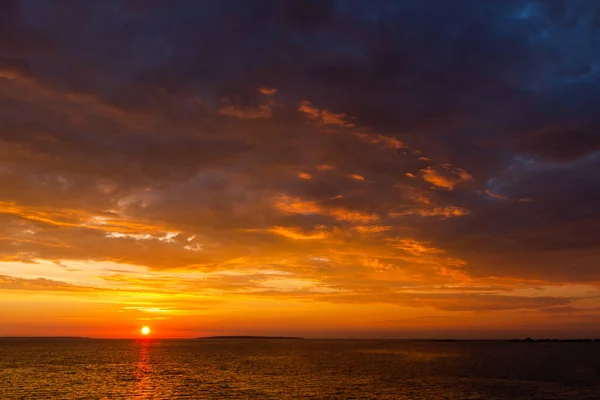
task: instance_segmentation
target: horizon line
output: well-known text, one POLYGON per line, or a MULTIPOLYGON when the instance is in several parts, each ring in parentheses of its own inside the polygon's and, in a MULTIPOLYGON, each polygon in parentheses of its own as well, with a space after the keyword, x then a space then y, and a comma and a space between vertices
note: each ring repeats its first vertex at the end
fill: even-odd
POLYGON ((545 337, 535 338, 530 337, 520 338, 380 338, 374 337, 370 338, 360 337, 305 337, 271 336, 239 335, 219 335, 215 336, 183 337, 106 337, 80 336, 0 336, 0 340, 7 339, 73 339, 96 340, 127 340, 146 341, 169 340, 190 340, 233 339, 263 339, 267 340, 271 339, 288 340, 386 340, 409 341, 457 342, 480 341, 521 341, 525 342, 530 341, 600 341, 600 337, 582 337, 560 338, 545 337))

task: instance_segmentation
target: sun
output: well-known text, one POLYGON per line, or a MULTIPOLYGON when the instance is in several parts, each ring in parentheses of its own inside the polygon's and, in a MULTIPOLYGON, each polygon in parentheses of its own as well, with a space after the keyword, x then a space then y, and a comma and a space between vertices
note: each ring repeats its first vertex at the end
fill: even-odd
POLYGON ((149 335, 150 331, 150 328, 147 326, 145 326, 141 328, 141 334, 145 336, 149 335))

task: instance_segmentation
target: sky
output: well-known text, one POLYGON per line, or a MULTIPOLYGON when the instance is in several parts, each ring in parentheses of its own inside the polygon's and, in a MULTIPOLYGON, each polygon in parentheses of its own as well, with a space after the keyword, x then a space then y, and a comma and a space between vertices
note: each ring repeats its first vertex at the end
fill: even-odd
POLYGON ((119 0, 92 1, 8 0, 0 2, 0 336, 60 336, 133 337, 147 324, 156 337, 193 337, 215 335, 286 335, 328 338, 439 338, 598 337, 600 322, 600 103, 600 5, 597 1, 323 0, 119 0))

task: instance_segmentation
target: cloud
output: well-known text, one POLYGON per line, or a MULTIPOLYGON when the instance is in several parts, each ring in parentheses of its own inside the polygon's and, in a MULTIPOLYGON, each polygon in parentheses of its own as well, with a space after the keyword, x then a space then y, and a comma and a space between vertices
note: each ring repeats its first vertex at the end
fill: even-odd
POLYGON ((275 205, 278 209, 288 213, 297 214, 317 214, 330 216, 339 221, 345 221, 357 223, 364 223, 376 221, 380 218, 377 214, 352 210, 342 207, 322 205, 313 201, 305 201, 301 199, 286 196, 282 196, 276 201, 275 205))
POLYGON ((314 202, 309 201, 305 201, 299 198, 295 198, 283 195, 279 197, 276 201, 275 206, 279 209, 285 212, 291 213, 308 214, 317 214, 321 213, 321 208, 314 202))
POLYGON ((439 249, 427 246, 427 245, 413 239, 388 238, 387 241, 392 247, 403 250, 409 253, 414 255, 429 254, 433 254, 443 252, 439 249))
POLYGON ((81 287, 54 280, 43 278, 29 279, 17 278, 9 276, 0 275, 0 290, 36 291, 63 292, 81 292, 94 291, 94 288, 86 287, 81 287))
POLYGON ((361 233, 365 234, 372 233, 380 233, 388 231, 393 229, 393 226, 366 225, 368 226, 355 226, 354 229, 361 233))
POLYGON ((276 88, 272 88, 262 87, 258 89, 260 93, 267 96, 271 96, 278 92, 276 88))
MULTIPOLYGON (((564 306, 570 304, 572 300, 567 298, 543 297, 534 297, 536 298, 500 295, 470 294, 440 294, 418 295, 407 293, 385 293, 378 298, 380 302, 403 305, 409 305, 415 307, 429 307, 439 310, 454 312, 474 311, 477 312, 488 312, 512 310, 544 310, 564 306)), ((331 301, 350 302, 357 302, 370 301, 377 302, 377 296, 370 294, 342 294, 327 296, 331 301)))
POLYGON ((245 118, 251 119, 262 118, 272 118, 272 113, 271 108, 267 105, 260 105, 255 108, 240 108, 233 106, 226 106, 219 109, 219 113, 225 115, 244 119, 245 118))
POLYGON ((459 168, 452 168, 452 166, 447 165, 443 165, 441 170, 434 170, 431 166, 421 170, 423 174, 423 179, 435 186, 449 190, 453 190, 457 184, 474 179, 469 173, 459 168))
POLYGON ((271 232, 281 235, 287 238, 299 240, 306 240, 325 239, 329 237, 330 233, 325 230, 324 227, 319 227, 314 231, 309 233, 305 233, 300 230, 296 228, 289 228, 277 226, 270 229, 270 233, 271 232))
POLYGON ((330 112, 326 110, 320 110, 314 106, 307 100, 301 102, 299 107, 299 111, 304 114, 310 119, 317 120, 320 124, 327 125, 337 125, 337 126, 350 128, 355 126, 355 125, 347 121, 348 119, 347 115, 343 113, 336 114, 330 112))

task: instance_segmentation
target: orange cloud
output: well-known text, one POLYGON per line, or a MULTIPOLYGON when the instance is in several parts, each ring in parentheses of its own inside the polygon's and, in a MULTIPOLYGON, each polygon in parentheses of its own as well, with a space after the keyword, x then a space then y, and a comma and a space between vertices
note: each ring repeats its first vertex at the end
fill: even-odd
POLYGON ((351 174, 350 177, 355 180, 360 181, 364 181, 365 179, 365 177, 361 175, 357 174, 351 174))
POLYGON ((296 214, 315 214, 328 215, 333 217, 339 221, 343 221, 361 223, 366 223, 376 221, 380 218, 378 215, 371 213, 367 213, 358 211, 354 211, 339 207, 332 207, 330 208, 321 206, 315 202, 304 201, 296 197, 283 196, 279 196, 279 197, 275 202, 275 207, 285 212, 296 214))
POLYGON ((299 107, 299 111, 307 116, 308 118, 318 120, 321 124, 328 125, 335 125, 345 127, 354 127, 355 125, 347 121, 347 116, 343 113, 336 114, 330 112, 326 110, 320 110, 316 107, 312 105, 309 101, 302 101, 299 107))
POLYGON ((274 88, 261 87, 260 89, 259 87, 259 92, 264 95, 270 96, 275 94, 276 92, 277 94, 277 90, 278 89, 274 88))
POLYGON ((446 207, 440 207, 424 208, 417 210, 416 214, 423 216, 441 216, 446 217, 463 216, 467 215, 471 213, 468 209, 462 207, 452 206, 446 207))
POLYGON ((424 179, 435 186, 449 190, 453 190, 456 185, 463 182, 468 181, 473 179, 471 175, 466 171, 459 168, 451 168, 448 164, 444 164, 442 172, 429 167, 421 170, 424 179))
POLYGON ((379 220, 379 216, 375 214, 355 211, 351 211, 343 208, 337 208, 335 209, 329 210, 328 214, 334 216, 337 220, 341 221, 356 222, 364 223, 373 222, 379 220))
POLYGON ((356 137, 362 141, 372 144, 383 144, 384 147, 390 149, 403 149, 408 147, 404 143, 399 140, 395 138, 379 134, 374 134, 363 131, 359 131, 354 133, 355 137, 356 137))
POLYGON ((116 215, 112 214, 96 215, 83 210, 73 209, 60 209, 37 207, 28 207, 9 202, 0 202, 0 214, 11 214, 23 219, 55 226, 68 227, 76 227, 123 233, 136 233, 141 231, 154 232, 162 232, 166 228, 141 222, 123 219, 116 215))
POLYGON ((360 233, 364 234, 373 233, 379 233, 388 231, 392 229, 394 227, 390 226, 370 225, 362 226, 356 226, 352 228, 354 229, 360 233))
POLYGON ((298 178, 305 180, 311 180, 313 176, 308 173, 303 172, 298 174, 298 178))
MULTIPOLYGON (((349 121, 351 118, 344 113, 335 114, 326 110, 320 110, 308 101, 302 101, 299 107, 299 111, 307 116, 307 118, 319 121, 319 124, 333 126, 338 126, 348 128, 356 128, 355 124, 349 121)), ((395 150, 408 148, 403 142, 395 138, 386 135, 369 133, 363 130, 358 131, 353 134, 360 140, 372 144, 382 144, 384 148, 395 150)))
POLYGON ((337 114, 331 113, 325 110, 324 109, 321 113, 322 120, 324 124, 329 125, 337 125, 347 127, 354 127, 355 125, 346 121, 347 117, 344 113, 337 114))
POLYGON ((331 235, 324 226, 317 226, 315 231, 307 233, 298 228, 292 228, 279 226, 275 226, 268 231, 285 237, 290 239, 299 240, 318 240, 327 238, 331 235))
POLYGON ((405 251, 413 255, 433 254, 442 252, 442 250, 432 247, 430 247, 425 243, 412 239, 390 238, 385 240, 388 242, 391 247, 405 251))
POLYGON ((447 178, 440 174, 436 171, 430 168, 420 170, 423 172, 423 178, 428 182, 436 186, 444 188, 451 190, 454 189, 456 182, 447 178))
POLYGON ((434 216, 450 218, 449 217, 463 216, 467 215, 471 213, 468 209, 461 207, 454 206, 442 207, 430 207, 427 206, 423 207, 409 208, 404 211, 394 211, 387 214, 391 217, 399 217, 409 215, 416 215, 426 217, 436 217, 434 216))
POLYGON ((470 210, 462 207, 454 206, 447 206, 443 207, 435 204, 426 196, 422 194, 410 196, 416 204, 397 207, 388 213, 388 216, 393 217, 399 217, 411 215, 416 215, 424 217, 442 217, 447 218, 467 215, 470 214, 470 210))
POLYGON ((300 103, 299 110, 300 112, 304 113, 307 117, 312 119, 316 119, 320 118, 321 114, 320 110, 312 105, 309 101, 303 101, 300 103))
POLYGON ((454 168, 453 167, 452 172, 458 175, 461 181, 466 181, 473 180, 473 179, 472 175, 463 169, 459 168, 454 168))
POLYGON ((402 142, 394 138, 385 136, 383 135, 377 135, 378 138, 384 143, 385 143, 385 147, 392 149, 398 149, 407 148, 407 146, 402 142))
POLYGON ((364 258, 360 260, 362 261, 361 262, 365 267, 373 269, 381 272, 394 269, 396 267, 392 264, 389 264, 385 263, 378 259, 372 258, 364 258))
POLYGON ((45 278, 38 278, 30 279, 10 277, 10 276, 0 275, 0 290, 38 291, 51 292, 83 292, 94 291, 99 290, 93 287, 80 286, 45 278))
POLYGON ((301 200, 300 198, 283 195, 284 196, 279 196, 275 203, 276 208, 285 212, 295 214, 321 214, 321 208, 314 202, 301 200))

